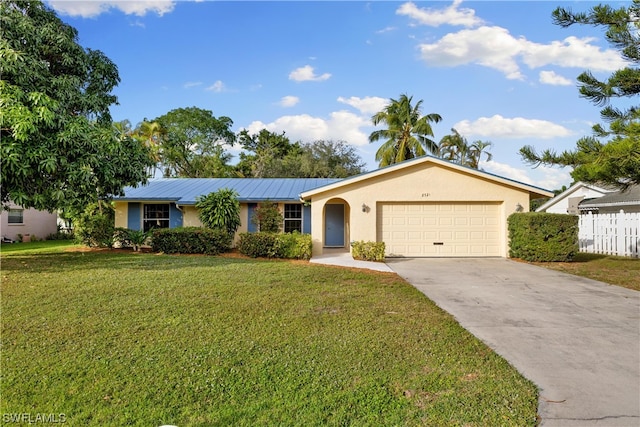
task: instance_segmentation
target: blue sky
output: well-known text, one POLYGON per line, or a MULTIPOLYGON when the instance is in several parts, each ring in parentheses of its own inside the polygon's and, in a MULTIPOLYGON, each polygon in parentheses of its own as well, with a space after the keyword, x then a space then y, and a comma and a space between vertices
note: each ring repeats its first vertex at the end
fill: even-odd
MULTIPOLYGON (((368 144, 368 135, 374 130, 370 118, 390 100, 405 93, 422 102, 422 113, 439 113, 444 119, 433 126, 436 142, 455 128, 470 141, 492 141, 493 161, 481 163, 483 170, 552 190, 571 183, 570 169, 540 167, 535 169, 523 163, 517 151, 525 144, 559 151, 575 147, 576 140, 591 133, 591 125, 600 121, 599 108, 579 97, 575 77, 588 68, 600 79, 625 65, 617 51, 606 43, 603 29, 576 25, 565 30, 552 24, 551 13, 558 5, 583 12, 597 3, 587 1, 567 2, 545 1, 326 2, 166 1, 47 1, 63 20, 77 29, 82 46, 103 51, 118 66, 121 82, 115 91, 120 104, 111 108, 114 120, 130 120, 134 125, 146 118, 152 119, 176 108, 196 106, 233 119, 235 132, 245 128, 257 133, 263 127, 275 132, 285 131, 291 140, 309 142, 319 139, 343 140, 355 146, 369 171, 377 167, 374 157, 380 143, 368 144)), ((229 148, 237 156, 239 147, 229 148)), ((610 2, 616 8, 624 2, 610 2)))

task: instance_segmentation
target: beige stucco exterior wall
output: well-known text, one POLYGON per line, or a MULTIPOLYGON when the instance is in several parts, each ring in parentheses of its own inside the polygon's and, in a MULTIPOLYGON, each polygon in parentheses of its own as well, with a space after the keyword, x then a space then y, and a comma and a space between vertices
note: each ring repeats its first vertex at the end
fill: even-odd
POLYGON ((179 206, 183 214, 183 227, 202 227, 203 225, 198 216, 198 212, 194 206, 179 206))
MULTIPOLYGON (((183 215, 183 226, 187 227, 191 226, 196 227, 202 227, 203 225, 199 218, 197 209, 192 205, 179 206, 183 215)), ((115 202, 115 226, 126 228, 128 227, 128 202, 115 202)), ((240 204, 240 212, 241 224, 236 233, 233 244, 235 246, 239 239, 239 233, 246 232, 248 231, 248 204, 240 204)))
POLYGON ((114 202, 115 216, 115 227, 120 228, 128 228, 128 202, 114 202))
POLYGON ((391 202, 499 202, 501 206, 501 255, 506 257, 508 253, 507 238, 507 217, 516 210, 517 205, 522 206, 524 212, 529 210, 529 194, 526 190, 501 184, 480 176, 434 164, 420 164, 399 169, 350 184, 343 185, 312 196, 312 235, 314 256, 322 255, 324 242, 324 208, 327 203, 340 203, 343 199, 348 205, 345 214, 345 242, 361 240, 377 241, 377 203, 391 202), (367 207, 366 212, 361 211, 364 203, 367 207))
MULTIPOLYGON (((24 236, 29 235, 31 239, 34 237, 39 240, 44 239, 49 235, 57 232, 57 214, 31 208, 29 209, 23 209, 23 224, 8 224, 9 212, 3 209, 0 216, 0 232, 2 236, 14 240, 18 240, 18 234, 24 236)), ((9 209, 22 209, 21 207, 11 204, 9 209)))

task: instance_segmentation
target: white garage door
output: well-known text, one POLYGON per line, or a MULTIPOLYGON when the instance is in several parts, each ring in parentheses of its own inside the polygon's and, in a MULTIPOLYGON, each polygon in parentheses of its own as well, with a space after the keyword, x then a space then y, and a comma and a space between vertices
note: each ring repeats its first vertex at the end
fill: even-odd
POLYGON ((410 257, 429 256, 450 256, 454 257, 487 256, 500 256, 500 204, 496 203, 380 203, 377 208, 377 225, 378 241, 385 241, 387 256, 406 256, 410 257))

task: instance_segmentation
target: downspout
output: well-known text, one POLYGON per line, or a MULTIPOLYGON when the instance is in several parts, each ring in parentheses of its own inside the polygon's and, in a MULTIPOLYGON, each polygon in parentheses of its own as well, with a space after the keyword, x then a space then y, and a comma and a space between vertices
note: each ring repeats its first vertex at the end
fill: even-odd
POLYGON ((174 204, 177 210, 180 211, 180 212, 182 216, 182 220, 181 222, 183 227, 184 225, 184 216, 185 216, 184 212, 180 206, 179 206, 177 202, 174 202, 174 204))

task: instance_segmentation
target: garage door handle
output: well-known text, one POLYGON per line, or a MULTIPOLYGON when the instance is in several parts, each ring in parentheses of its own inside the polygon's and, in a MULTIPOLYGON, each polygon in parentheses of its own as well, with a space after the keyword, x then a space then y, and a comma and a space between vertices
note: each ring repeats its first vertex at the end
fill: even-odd
POLYGON ((444 243, 442 242, 433 242, 433 245, 444 245, 444 243))

